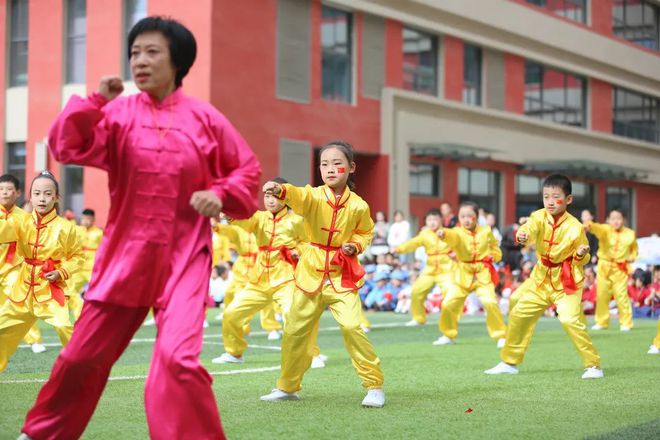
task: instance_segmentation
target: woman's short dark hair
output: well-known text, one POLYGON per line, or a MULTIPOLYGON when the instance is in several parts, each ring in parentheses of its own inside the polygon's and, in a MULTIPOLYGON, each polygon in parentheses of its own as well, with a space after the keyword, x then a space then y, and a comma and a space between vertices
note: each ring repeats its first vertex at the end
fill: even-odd
POLYGON ((160 32, 168 41, 171 61, 176 71, 175 78, 175 83, 176 87, 181 87, 183 79, 188 73, 196 58, 197 47, 195 38, 191 31, 179 22, 173 19, 160 16, 150 16, 142 19, 135 24, 129 32, 127 49, 129 62, 131 57, 131 49, 137 36, 146 32, 160 32))

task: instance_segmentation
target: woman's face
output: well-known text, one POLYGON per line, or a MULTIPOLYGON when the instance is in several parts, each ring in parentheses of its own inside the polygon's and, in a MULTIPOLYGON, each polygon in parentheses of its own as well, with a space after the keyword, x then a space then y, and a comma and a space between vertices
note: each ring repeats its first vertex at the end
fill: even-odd
POLYGON ((396 212, 394 216, 394 221, 398 223, 404 221, 404 218, 402 213, 400 212, 396 212))
POLYGON ((131 70, 136 86, 142 91, 144 91, 157 98, 162 99, 175 89, 175 80, 176 70, 171 60, 168 41, 162 33, 155 31, 149 31, 138 35, 135 39, 131 48, 130 64, 131 70))
POLYGON ((385 222, 385 215, 382 211, 378 211, 376 214, 376 221, 379 222, 385 222))
POLYGON ((48 178, 38 178, 33 181, 31 192, 31 203, 37 213, 41 215, 45 215, 53 209, 58 198, 57 189, 54 182, 48 178))

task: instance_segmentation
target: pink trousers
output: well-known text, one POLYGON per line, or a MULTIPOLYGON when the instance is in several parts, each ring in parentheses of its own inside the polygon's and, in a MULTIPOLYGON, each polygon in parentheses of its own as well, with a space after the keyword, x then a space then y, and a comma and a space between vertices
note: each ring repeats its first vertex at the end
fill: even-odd
MULTIPOLYGON (((148 377, 145 386, 145 406, 151 439, 225 439, 215 398, 211 387, 212 378, 199 362, 203 339, 203 324, 209 280, 197 273, 186 273, 177 283, 176 289, 165 309, 155 309, 155 317, 158 331, 148 377)), ((148 313, 148 308, 127 307, 94 301, 86 301, 81 316, 75 325, 72 338, 56 360, 50 378, 41 390, 34 406, 29 412, 22 431, 34 439, 76 439, 81 436, 93 413, 108 379, 111 368, 123 352, 148 313)))

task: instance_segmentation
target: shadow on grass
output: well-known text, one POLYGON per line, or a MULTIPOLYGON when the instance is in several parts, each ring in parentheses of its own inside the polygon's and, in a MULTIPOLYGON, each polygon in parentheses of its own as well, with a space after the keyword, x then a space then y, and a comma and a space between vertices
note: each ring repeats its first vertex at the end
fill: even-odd
POLYGON ((660 419, 658 419, 653 421, 638 425, 618 429, 610 432, 584 438, 587 440, 606 440, 623 439, 625 438, 639 440, 653 439, 654 440, 660 438, 660 419))

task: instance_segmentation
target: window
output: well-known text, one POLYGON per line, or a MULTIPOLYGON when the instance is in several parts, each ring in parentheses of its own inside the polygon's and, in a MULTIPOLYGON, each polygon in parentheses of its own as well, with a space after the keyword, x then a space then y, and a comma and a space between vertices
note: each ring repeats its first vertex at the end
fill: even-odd
MULTIPOLYGON (((147 0, 124 0, 124 36, 126 37, 130 31, 130 30, 136 23, 147 15, 147 0)), ((130 49, 125 47, 122 57, 124 61, 124 70, 123 75, 125 80, 130 80, 132 77, 130 67, 130 63, 128 60, 128 50, 130 49)))
MULTIPOLYGON (((24 142, 17 142, 15 143, 7 143, 5 162, 5 173, 11 174, 19 179, 20 184, 25 188, 26 164, 26 147, 24 142)), ((18 203, 22 203, 22 201, 18 203)))
POLYGON ((83 203, 83 167, 72 165, 64 165, 61 170, 61 184, 63 196, 63 209, 70 209, 80 216, 80 214, 84 208, 83 203))
POLYGON ((613 33, 618 36, 641 46, 656 50, 660 49, 659 42, 659 17, 660 6, 647 0, 613 0, 612 20, 613 26, 613 33))
POLYGON ((582 182, 573 180, 572 183, 572 190, 573 200, 572 204, 568 206, 568 211, 580 220, 581 217, 581 212, 586 209, 593 213, 596 213, 595 196, 595 192, 592 184, 582 182))
POLYGON ((527 0, 527 3, 533 4, 548 10, 556 14, 577 22, 586 23, 587 10, 586 5, 586 0, 527 0))
POLYGON ((500 218, 499 211, 500 177, 498 172, 477 169, 459 168, 459 200, 461 203, 465 201, 471 201, 477 203, 479 207, 491 213, 495 214, 496 218, 500 218))
POLYGON ((66 33, 67 31, 66 50, 66 83, 76 83, 80 84, 85 83, 86 63, 86 0, 67 0, 67 12, 66 33))
POLYGON ((350 13, 323 5, 322 11, 321 34, 322 58, 322 97, 327 100, 350 103, 352 102, 352 17, 350 13))
POLYGON ((660 119, 659 115, 660 99, 630 91, 622 88, 614 88, 613 93, 613 132, 618 135, 630 138, 656 143, 660 143, 660 119))
POLYGON ((586 82, 584 78, 554 69, 528 60, 525 65, 525 114, 546 121, 575 126, 584 127, 586 116, 585 112, 586 104, 586 82))
POLYGON ((9 35, 10 41, 9 53, 10 51, 9 70, 9 87, 27 86, 28 43, 28 0, 11 0, 10 7, 10 31, 9 35))
POLYGON ((633 225, 633 191, 631 188, 617 187, 607 187, 606 192, 606 212, 609 213, 609 211, 616 208, 622 211, 627 220, 627 224, 631 226, 633 225))
POLYGON ((516 219, 528 216, 533 212, 539 209, 543 208, 542 195, 542 183, 543 179, 540 177, 525 175, 516 175, 516 187, 515 191, 516 199, 516 219))
POLYGON ((437 78, 438 74, 437 63, 437 38, 432 35, 424 33, 420 31, 404 28, 403 31, 403 88, 431 95, 437 95, 437 78))
POLYGON ((482 56, 482 51, 480 47, 466 44, 464 51, 464 73, 463 96, 463 102, 472 105, 481 105, 482 56))
POLYGON ((410 166, 409 176, 410 182, 410 193, 413 195, 439 197, 440 195, 439 186, 440 178, 440 171, 438 165, 430 164, 411 163, 410 166))

